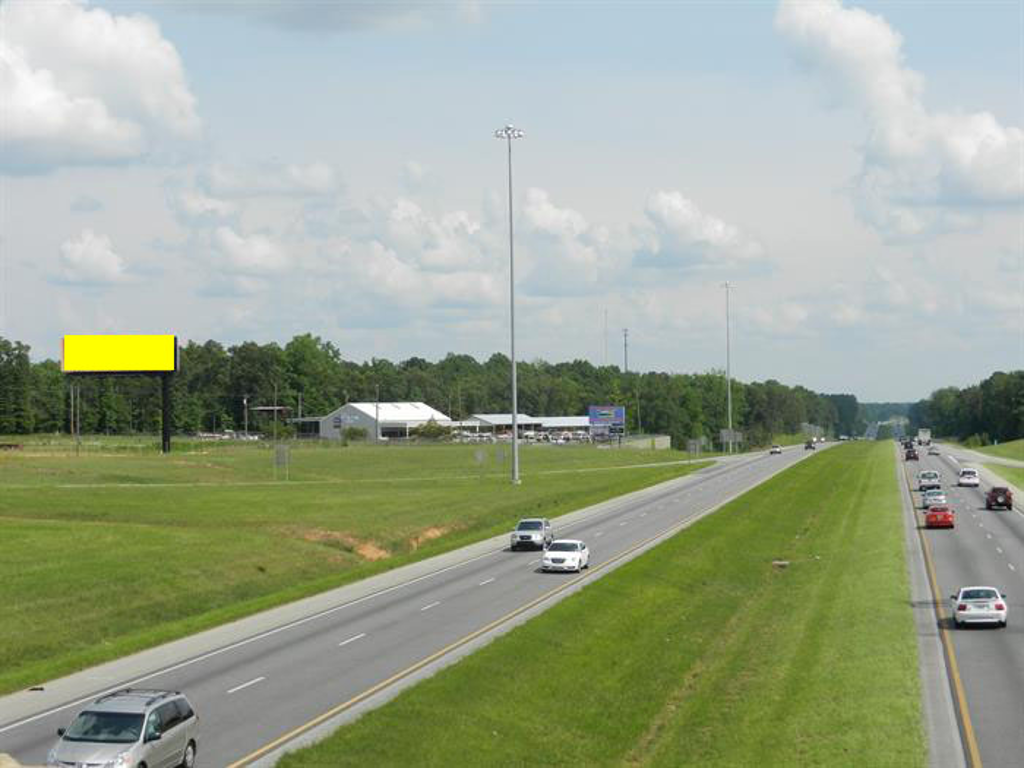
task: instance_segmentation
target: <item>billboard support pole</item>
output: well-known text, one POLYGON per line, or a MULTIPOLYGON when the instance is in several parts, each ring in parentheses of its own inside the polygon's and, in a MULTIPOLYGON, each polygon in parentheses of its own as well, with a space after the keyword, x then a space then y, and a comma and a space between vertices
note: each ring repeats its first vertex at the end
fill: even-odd
POLYGON ((169 454, 171 450, 171 423, 172 419, 171 398, 171 386, 172 374, 168 373, 161 374, 162 392, 162 440, 161 447, 162 453, 169 454))

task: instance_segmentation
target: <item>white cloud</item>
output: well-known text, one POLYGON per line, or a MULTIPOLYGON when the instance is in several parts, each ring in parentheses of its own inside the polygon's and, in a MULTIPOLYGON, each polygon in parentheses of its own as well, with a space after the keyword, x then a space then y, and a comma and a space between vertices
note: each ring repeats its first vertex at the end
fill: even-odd
POLYGON ((214 233, 214 243, 217 250, 224 260, 216 265, 220 270, 250 277, 258 277, 270 275, 283 271, 289 264, 288 255, 281 246, 268 236, 259 233, 246 236, 241 235, 229 226, 219 226, 214 233))
POLYGON ((82 284, 109 284, 122 282, 127 278, 125 260, 113 250, 111 239, 104 235, 95 233, 90 229, 85 229, 77 239, 70 239, 61 244, 58 265, 58 279, 63 282, 82 284))
POLYGON ((862 112, 868 125, 862 169, 855 183, 855 200, 860 216, 886 236, 900 239, 977 226, 977 215, 969 206, 1000 206, 1020 201, 1024 192, 1024 132, 1018 127, 1001 125, 991 113, 929 112, 923 101, 924 77, 905 65, 900 35, 881 17, 857 8, 846 8, 837 0, 782 0, 776 15, 776 27, 790 42, 799 63, 823 76, 830 91, 862 112))
POLYGON ((234 198, 269 196, 295 197, 332 195, 341 191, 341 177, 334 167, 322 162, 315 162, 304 165, 298 164, 267 163, 256 166, 246 167, 215 164, 207 171, 200 175, 201 184, 215 195, 234 198))
POLYGON ((258 3, 241 3, 230 0, 207 0, 200 4, 189 4, 185 7, 211 12, 241 14, 261 22, 299 31, 322 33, 364 29, 405 29, 423 27, 434 23, 459 22, 476 22, 480 15, 479 3, 474 0, 440 3, 426 3, 404 0, 383 3, 363 2, 313 3, 299 3, 292 0, 263 0, 258 3))
POLYGON ((738 228, 711 214, 703 212, 696 204, 677 191, 659 191, 649 197, 644 208, 648 226, 641 233, 651 258, 644 259, 644 266, 705 266, 713 264, 727 265, 759 258, 763 255, 763 248, 759 243, 742 233, 738 228))
POLYGON ((232 217, 238 210, 238 206, 231 202, 216 198, 194 189, 185 189, 172 194, 172 204, 179 214, 190 219, 220 219, 232 217))
POLYGON ((18 172, 42 171, 58 166, 132 161, 170 146, 173 141, 197 138, 201 126, 177 51, 161 34, 158 26, 144 15, 120 16, 70 0, 42 2, 11 0, 0 6, 0 111, 0 169, 18 172))

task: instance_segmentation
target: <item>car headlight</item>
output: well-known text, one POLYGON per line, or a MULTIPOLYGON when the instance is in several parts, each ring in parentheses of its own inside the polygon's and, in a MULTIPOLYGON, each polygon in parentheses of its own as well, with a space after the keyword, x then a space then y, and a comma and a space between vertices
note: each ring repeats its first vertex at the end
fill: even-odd
POLYGON ((114 758, 114 759, 104 763, 102 768, 130 768, 131 755, 129 751, 125 751, 114 758))

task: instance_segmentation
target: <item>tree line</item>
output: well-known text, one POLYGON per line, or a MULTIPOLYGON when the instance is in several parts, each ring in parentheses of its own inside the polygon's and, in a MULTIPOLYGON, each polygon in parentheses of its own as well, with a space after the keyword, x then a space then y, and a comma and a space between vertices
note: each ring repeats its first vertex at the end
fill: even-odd
POLYGON ((964 388, 946 387, 935 391, 927 398, 911 405, 908 412, 912 434, 920 427, 930 428, 934 436, 955 439, 973 444, 984 445, 994 442, 1004 442, 1024 437, 1024 369, 1010 372, 996 372, 978 384, 964 388))
MULTIPOLYGON (((180 348, 180 371, 174 376, 172 390, 174 432, 189 433, 235 430, 269 431, 270 422, 262 408, 277 405, 288 409, 285 417, 324 415, 349 401, 422 401, 460 421, 474 413, 510 412, 509 358, 497 352, 481 363, 469 355, 450 354, 435 363, 416 356, 397 363, 376 358, 360 363, 344 359, 335 344, 310 334, 296 335, 287 344, 245 342, 227 347, 214 340, 188 343, 180 348)), ((518 364, 519 410, 534 416, 586 415, 588 405, 625 405, 629 432, 671 434, 675 446, 684 448, 687 439, 704 437, 715 444, 726 423, 726 381, 722 371, 694 374, 622 371, 616 366, 596 366, 581 360, 554 364, 539 360, 518 364)), ((770 443, 775 435, 800 433, 806 423, 817 425, 832 434, 859 434, 862 430, 857 398, 848 394, 821 394, 773 380, 748 383, 732 380, 733 424, 751 446, 770 443)), ((69 382, 54 360, 31 363, 28 345, 0 338, 0 434, 69 432, 69 382)), ((80 391, 80 420, 82 433, 130 434, 159 432, 161 413, 160 381, 145 377, 91 376, 75 378, 80 391)))

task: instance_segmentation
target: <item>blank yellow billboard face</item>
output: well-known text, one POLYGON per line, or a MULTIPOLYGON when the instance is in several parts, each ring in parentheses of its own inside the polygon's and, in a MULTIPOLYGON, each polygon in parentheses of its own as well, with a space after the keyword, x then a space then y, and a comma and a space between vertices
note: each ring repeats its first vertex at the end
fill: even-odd
POLYGON ((66 373, 163 373, 174 372, 177 368, 177 343, 175 335, 65 335, 63 343, 62 370, 66 373))

